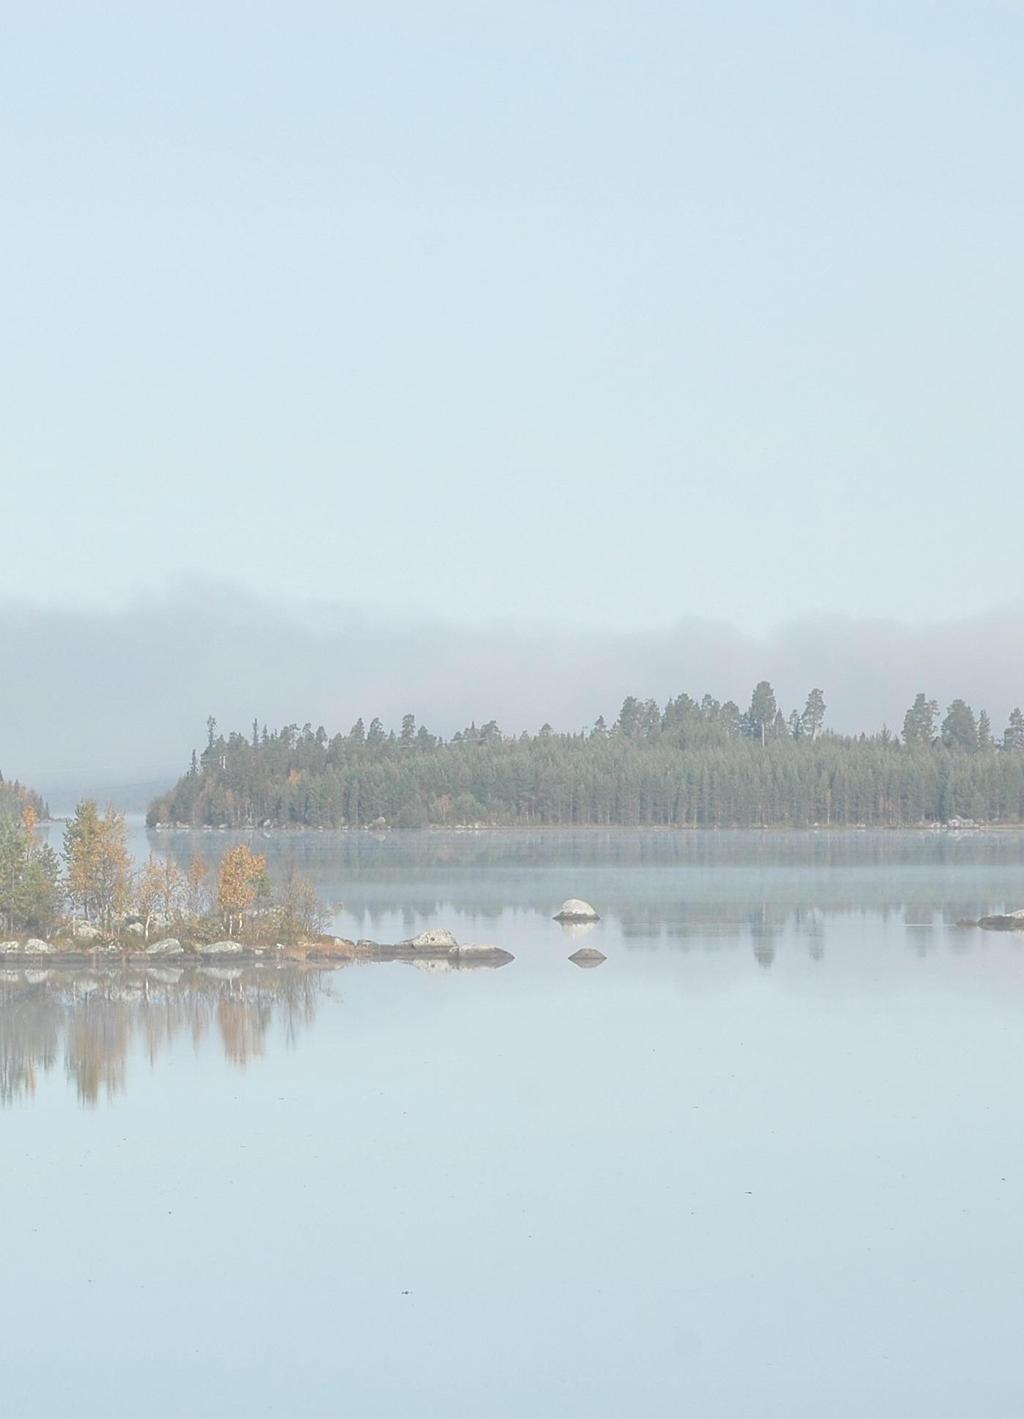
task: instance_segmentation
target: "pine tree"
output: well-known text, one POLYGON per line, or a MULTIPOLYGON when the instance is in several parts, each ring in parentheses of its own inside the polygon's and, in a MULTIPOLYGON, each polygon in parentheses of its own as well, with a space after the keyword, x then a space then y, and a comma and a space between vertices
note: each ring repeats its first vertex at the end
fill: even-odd
POLYGON ((1008 726, 1004 732, 1004 748, 1008 750, 1024 750, 1024 714, 1019 707, 1015 707, 1010 713, 1008 726))
POLYGON ((941 735, 943 743, 950 748, 969 751, 976 750, 978 746, 978 727, 973 712, 963 699, 955 699, 949 706, 942 724, 941 735))
POLYGON ((815 688, 809 692, 801 719, 804 733, 813 741, 821 729, 826 711, 826 707, 822 690, 815 688))
POLYGON ((747 717, 752 736, 759 737, 763 748, 765 744, 768 729, 774 722, 778 711, 774 692, 769 682, 763 680, 755 686, 747 717))
POLYGON ((926 745, 932 743, 935 733, 935 723, 938 713, 938 703, 934 700, 927 700, 924 693, 918 692, 912 706, 905 715, 903 729, 904 742, 908 745, 926 745))

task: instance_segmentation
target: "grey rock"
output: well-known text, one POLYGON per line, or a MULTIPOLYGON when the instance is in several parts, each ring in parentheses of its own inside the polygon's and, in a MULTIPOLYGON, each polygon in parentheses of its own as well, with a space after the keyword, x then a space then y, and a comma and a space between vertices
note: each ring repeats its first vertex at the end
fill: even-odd
POLYGON ((25 942, 25 954, 34 956, 51 954, 53 948, 50 943, 38 938, 31 938, 25 942))
POLYGON ((21 942, 16 940, 9 940, 5 941, 0 941, 0 955, 11 955, 20 954, 22 949, 21 942))
POLYGON ((90 923, 86 922, 79 922, 74 925, 73 934, 76 940, 83 941, 96 941, 101 938, 102 932, 96 927, 90 923))
POLYGON ((174 956, 183 954, 183 947, 177 938, 167 937, 147 944, 145 948, 145 954, 151 957, 174 956))
POLYGON ((125 934, 137 938, 143 937, 145 933, 144 926, 140 923, 135 922, 128 924, 125 928, 125 934))
POLYGON ((553 919, 562 922, 574 922, 595 921, 599 919, 599 915, 590 903, 582 899, 573 898, 565 901, 553 919))
POLYGON ((515 958, 511 953, 496 947, 475 947, 449 953, 447 960, 459 970, 494 969, 510 964, 515 958))
POLYGON ((400 942, 400 945, 417 949, 433 949, 442 948, 450 951, 459 949, 457 939, 451 931, 445 928, 430 928, 420 933, 416 937, 400 942))
POLYGON ((197 944, 194 948, 196 954, 206 957, 243 954, 245 947, 236 940, 226 939, 217 942, 197 944))

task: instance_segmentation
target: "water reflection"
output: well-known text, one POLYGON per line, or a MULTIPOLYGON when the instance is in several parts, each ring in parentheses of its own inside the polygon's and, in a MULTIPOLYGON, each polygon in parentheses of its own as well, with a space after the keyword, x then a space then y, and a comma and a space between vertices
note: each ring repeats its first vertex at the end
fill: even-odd
MULTIPOLYGON (((312 879, 325 902, 339 904, 333 925, 338 934, 386 939, 412 935, 425 922, 496 922, 509 912, 548 919, 567 894, 588 897, 628 943, 670 938, 684 945, 692 938, 749 939, 796 929, 814 955, 822 949, 823 917, 900 918, 922 930, 1024 906, 1024 834, 1014 831, 977 832, 961 836, 940 832, 693 832, 568 830, 540 832, 411 832, 377 835, 355 832, 291 832, 259 839, 273 875, 297 867, 312 879)), ((186 865, 196 851, 214 861, 245 834, 188 832, 137 833, 136 854, 163 853, 186 865)), ((593 925, 570 924, 566 937, 579 940, 593 925)))
POLYGON ((578 941, 584 938, 593 931, 596 924, 593 920, 580 922, 564 921, 559 923, 563 936, 572 941, 578 941))
POLYGON ((270 1029, 277 1024, 289 1042, 314 1019, 318 1001, 329 992, 330 970, 295 967, 280 969, 253 966, 233 968, 193 967, 102 968, 95 970, 7 970, 0 972, 0 1103, 35 1094, 42 1077, 63 1063, 68 1081, 73 1083, 81 1102, 89 1104, 124 1090, 132 1047, 139 1044, 151 1063, 180 1035, 189 1033, 197 1044, 213 1033, 219 1038, 225 1058, 240 1069, 262 1055, 270 1029))

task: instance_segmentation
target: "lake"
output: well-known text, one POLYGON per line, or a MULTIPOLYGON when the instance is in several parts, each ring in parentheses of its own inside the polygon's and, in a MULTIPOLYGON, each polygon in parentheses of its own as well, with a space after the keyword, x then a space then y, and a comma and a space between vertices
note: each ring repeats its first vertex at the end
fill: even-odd
MULTIPOLYGON (((1024 835, 1016 834, 561 832, 252 835, 275 874, 296 863, 317 882, 337 934, 391 942, 433 925, 515 955, 502 969, 448 970, 397 962, 326 970, 289 967, 0 971, 0 1216, 4 1221, 0 1303, 0 1392, 5 1413, 37 1419, 222 1419, 237 1416, 487 1419, 698 1415, 703 1419, 947 1419, 1023 1412, 1024 1376, 1015 1359, 1023 1297, 1024 936, 958 927, 957 921, 1024 906, 1024 835), (567 896, 594 901, 602 920, 569 933, 550 918, 567 896), (584 970, 567 958, 583 945, 608 958, 584 970)), ((133 827, 134 851, 217 858, 236 834, 146 833, 133 827)))

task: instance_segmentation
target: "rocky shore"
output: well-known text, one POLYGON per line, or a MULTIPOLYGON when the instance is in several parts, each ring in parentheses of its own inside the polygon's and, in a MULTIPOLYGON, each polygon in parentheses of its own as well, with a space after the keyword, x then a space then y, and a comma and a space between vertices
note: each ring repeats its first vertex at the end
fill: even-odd
POLYGON ((0 940, 0 964, 88 965, 107 960, 132 964, 189 963, 220 964, 282 961, 315 963, 378 962, 402 961, 443 963, 451 969, 506 965, 514 959, 511 953, 490 945, 460 944, 452 933, 444 929, 430 929, 411 939, 391 944, 323 936, 291 943, 258 944, 229 938, 209 942, 184 940, 169 935, 145 942, 133 937, 106 939, 92 927, 84 934, 79 929, 69 936, 50 941, 35 937, 0 940))

